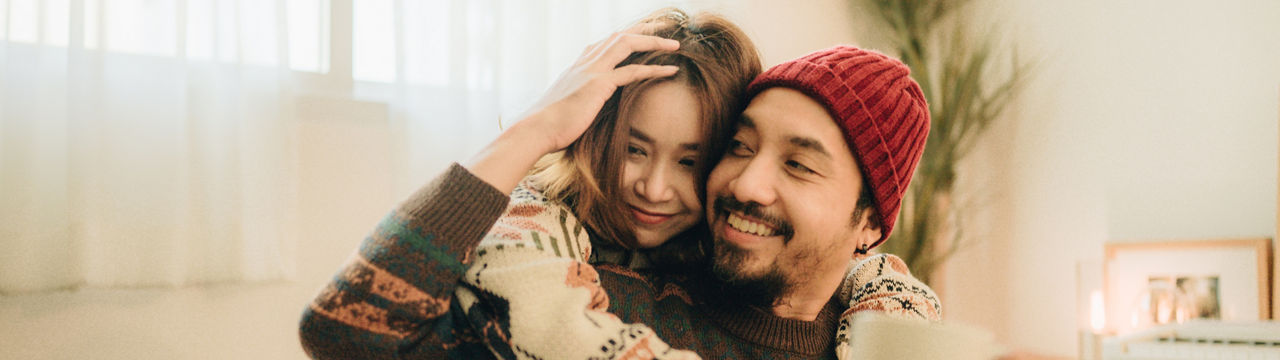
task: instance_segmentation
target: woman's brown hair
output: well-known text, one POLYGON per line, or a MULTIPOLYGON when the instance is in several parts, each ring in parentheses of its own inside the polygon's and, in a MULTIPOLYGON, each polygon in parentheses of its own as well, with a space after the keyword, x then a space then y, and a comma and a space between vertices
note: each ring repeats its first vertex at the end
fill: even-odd
POLYGON ((568 204, 598 243, 611 243, 630 249, 636 249, 634 231, 626 213, 621 181, 626 145, 630 135, 630 125, 626 122, 641 93, 655 84, 666 81, 679 81, 691 89, 700 105, 700 119, 705 140, 696 163, 698 197, 705 200, 705 179, 724 151, 732 125, 745 106, 744 89, 761 71, 759 56, 754 45, 740 28, 719 15, 703 13, 690 16, 680 9, 664 8, 642 19, 639 23, 653 23, 647 34, 680 41, 680 49, 673 52, 647 52, 634 54, 617 66, 632 64, 675 65, 681 68, 672 78, 652 79, 623 86, 606 102, 592 124, 580 138, 563 150, 546 156, 538 162, 532 173, 534 181, 543 188, 549 199, 568 204))

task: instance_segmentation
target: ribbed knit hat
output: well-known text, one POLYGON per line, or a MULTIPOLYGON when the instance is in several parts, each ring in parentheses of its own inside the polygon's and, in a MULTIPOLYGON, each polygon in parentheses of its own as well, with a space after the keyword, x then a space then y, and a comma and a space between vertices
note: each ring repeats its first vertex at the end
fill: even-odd
POLYGON ((770 87, 786 87, 801 91, 824 106, 842 130, 862 173, 865 187, 869 185, 882 223, 882 236, 872 247, 879 245, 890 235, 896 220, 903 196, 922 155, 929 129, 930 117, 926 101, 918 84, 909 77, 910 69, 899 61, 882 54, 849 46, 836 46, 779 64, 765 71, 749 85, 747 95, 751 98, 770 87))

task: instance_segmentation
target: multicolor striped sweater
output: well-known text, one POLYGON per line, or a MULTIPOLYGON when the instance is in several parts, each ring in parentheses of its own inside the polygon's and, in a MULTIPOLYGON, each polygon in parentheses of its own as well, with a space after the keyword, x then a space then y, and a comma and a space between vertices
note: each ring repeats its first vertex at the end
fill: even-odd
POLYGON ((563 207, 549 202, 535 190, 523 185, 508 198, 456 164, 401 205, 381 223, 344 268, 305 310, 300 327, 303 346, 312 358, 696 358, 695 353, 714 358, 834 358, 848 350, 851 315, 859 311, 880 311, 902 318, 937 320, 941 310, 932 291, 910 276, 898 258, 879 254, 855 264, 844 284, 815 322, 786 319, 715 296, 713 283, 700 274, 638 273, 620 266, 585 264, 593 248, 575 218, 563 207))

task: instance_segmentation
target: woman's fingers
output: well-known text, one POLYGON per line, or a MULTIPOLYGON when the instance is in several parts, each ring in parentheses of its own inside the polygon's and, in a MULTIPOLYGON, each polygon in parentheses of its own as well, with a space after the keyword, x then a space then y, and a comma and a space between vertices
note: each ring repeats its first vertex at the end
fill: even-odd
POLYGON ((648 34, 652 33, 653 29, 660 27, 662 24, 658 22, 654 21, 650 21, 646 22, 642 22, 635 24, 630 27, 619 32, 619 33, 634 34, 648 34))
MULTIPOLYGON (((670 76, 679 71, 677 66, 633 64, 619 67, 620 63, 633 53, 652 51, 673 51, 679 48, 680 42, 659 37, 625 32, 619 32, 600 42, 586 48, 583 55, 564 73, 559 77, 540 101, 530 110, 531 124, 520 128, 537 133, 533 138, 549 139, 549 150, 562 149, 580 136, 590 125, 603 105, 618 88, 639 80, 670 76)), ((649 25, 642 24, 626 31, 644 32, 649 25)))
POLYGON ((603 71, 615 67, 633 53, 649 51, 676 51, 680 45, 678 41, 655 36, 626 33, 614 33, 603 41, 588 46, 574 65, 585 65, 596 71, 603 71))
POLYGON ((595 61, 594 65, 599 66, 601 70, 615 67, 633 53, 637 52, 656 51, 674 51, 679 49, 680 44, 678 41, 655 36, 631 34, 620 34, 607 46, 603 48, 600 52, 599 58, 595 61))
POLYGON ((679 66, 665 65, 650 65, 633 64, 616 68, 610 75, 614 85, 620 87, 636 81, 652 78, 659 78, 673 75, 679 70, 679 66))

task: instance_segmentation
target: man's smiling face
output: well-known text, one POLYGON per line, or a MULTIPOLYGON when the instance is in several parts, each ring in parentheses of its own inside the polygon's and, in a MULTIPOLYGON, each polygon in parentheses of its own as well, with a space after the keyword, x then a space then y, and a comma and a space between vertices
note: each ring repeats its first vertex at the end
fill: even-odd
POLYGON ((880 229, 869 221, 875 210, 855 210, 863 179, 842 132, 822 105, 800 91, 776 86, 759 93, 745 110, 729 149, 710 175, 707 186, 707 214, 715 244, 714 272, 728 284, 750 289, 771 302, 786 294, 806 291, 812 281, 842 275, 859 244, 871 244, 880 238, 880 229))

